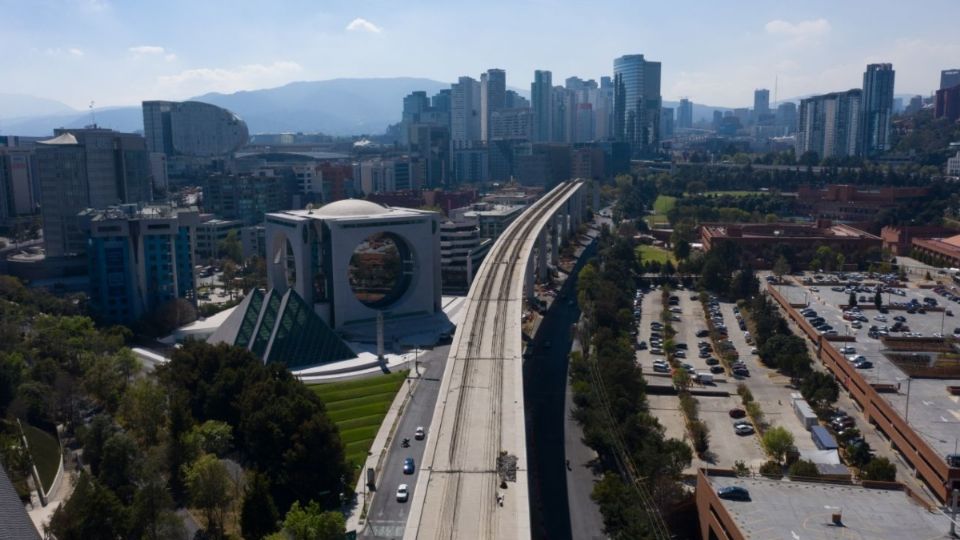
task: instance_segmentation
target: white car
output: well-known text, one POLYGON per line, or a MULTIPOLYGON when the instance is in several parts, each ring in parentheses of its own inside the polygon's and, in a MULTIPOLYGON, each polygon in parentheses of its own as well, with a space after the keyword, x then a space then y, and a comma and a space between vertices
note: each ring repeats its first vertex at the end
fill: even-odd
POLYGON ((408 485, 406 484, 400 484, 397 489, 396 494, 396 500, 399 502, 406 502, 409 496, 408 485))
POLYGON ((887 321, 887 317, 884 315, 878 315, 874 317, 874 321, 885 322, 887 321))
POLYGON ((847 360, 855 364, 859 362, 865 361, 867 360, 865 356, 861 355, 851 355, 847 357, 847 360))
POLYGON ((425 431, 424 427, 420 426, 418 426, 415 431, 415 439, 418 440, 423 440, 425 437, 425 431))
POLYGON ((856 352, 856 348, 850 345, 846 345, 840 349, 840 352, 844 354, 855 354, 856 352))

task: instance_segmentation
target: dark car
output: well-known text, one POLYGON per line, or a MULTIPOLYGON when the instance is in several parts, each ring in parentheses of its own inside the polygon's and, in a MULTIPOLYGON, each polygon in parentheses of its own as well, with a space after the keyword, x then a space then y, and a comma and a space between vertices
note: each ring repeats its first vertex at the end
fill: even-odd
POLYGON ((748 490, 739 486, 727 486, 719 489, 717 492, 719 498, 728 500, 743 501, 751 501, 750 495, 748 490))
POLYGON ((415 469, 415 460, 411 457, 409 457, 404 460, 403 469, 403 473, 409 475, 414 473, 415 469))
POLYGON ((710 372, 714 374, 721 374, 725 371, 723 367, 719 365, 714 365, 710 367, 710 372))
POLYGON ((738 408, 734 408, 728 411, 731 418, 737 419, 744 418, 746 414, 745 410, 738 408))
POLYGON ((702 329, 696 333, 696 337, 705 337, 709 335, 709 331, 705 329, 702 329))
POLYGON ((708 355, 708 356, 705 361, 705 362, 708 366, 712 366, 719 365, 719 360, 715 358, 708 355))

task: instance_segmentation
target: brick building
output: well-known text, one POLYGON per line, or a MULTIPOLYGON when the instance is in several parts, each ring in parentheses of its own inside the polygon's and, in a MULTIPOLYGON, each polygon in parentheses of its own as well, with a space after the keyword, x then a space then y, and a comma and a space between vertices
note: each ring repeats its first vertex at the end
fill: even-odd
POLYGON ((826 186, 822 189, 807 185, 799 186, 797 193, 797 212, 808 214, 815 219, 827 219, 839 221, 871 221, 880 211, 897 209, 906 201, 927 196, 930 190, 925 187, 882 187, 877 190, 861 190, 852 185, 838 184, 826 186))

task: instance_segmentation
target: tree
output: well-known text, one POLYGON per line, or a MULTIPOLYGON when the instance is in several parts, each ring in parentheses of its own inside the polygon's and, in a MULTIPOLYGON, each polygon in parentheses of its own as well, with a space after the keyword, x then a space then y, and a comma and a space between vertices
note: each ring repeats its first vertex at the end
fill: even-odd
POLYGON ((178 540, 184 538, 186 533, 182 522, 175 513, 173 500, 167 487, 167 480, 164 450, 160 445, 149 449, 144 458, 138 483, 139 487, 131 506, 133 537, 151 540, 178 540))
POLYGON ((55 511, 50 521, 49 529, 58 540, 113 540, 127 537, 129 515, 127 510, 111 490, 99 484, 91 475, 81 473, 71 497, 55 511))
POLYGON ((167 416, 167 396, 162 387, 151 377, 142 377, 132 383, 123 397, 119 413, 119 418, 122 424, 136 434, 139 441, 144 445, 153 446, 159 442, 160 435, 165 425, 167 416))
POLYGON ((787 453, 794 445, 794 439, 792 434, 783 427, 778 426, 769 429, 764 433, 762 441, 765 451, 778 462, 782 463, 787 453))
POLYGON ((225 466, 215 455, 205 454, 186 467, 185 476, 187 490, 190 496, 191 503, 196 507, 204 511, 207 524, 207 531, 217 537, 222 537, 223 514, 230 502, 231 483, 228 472, 225 466))
POLYGON ((0 353, 0 418, 5 417, 6 407, 16 398, 17 389, 22 380, 26 366, 20 353, 0 353))
POLYGON ((345 521, 343 515, 339 512, 330 511, 324 512, 316 501, 311 501, 306 507, 302 507, 298 502, 294 502, 284 519, 283 530, 290 539, 297 540, 341 540, 345 534, 345 521))
POLYGON ((839 398, 839 386, 835 378, 831 375, 826 373, 816 371, 812 371, 803 378, 800 387, 801 393, 805 399, 816 407, 821 408, 833 403, 839 398))
POLYGON ((123 502, 128 504, 132 501, 136 490, 135 481, 139 475, 140 461, 139 450, 136 443, 131 436, 124 432, 115 432, 105 441, 98 480, 106 487, 111 489, 123 502))
POLYGON ((241 508, 241 527, 244 538, 248 540, 257 540, 277 530, 279 519, 279 514, 270 493, 269 481, 262 474, 252 473, 248 481, 241 508))
POLYGON ((242 263, 243 256, 242 253, 242 246, 236 229, 234 229, 229 231, 226 237, 218 243, 217 249, 219 257, 224 257, 238 264, 242 263))
POLYGON ((690 243, 686 239, 681 239, 674 244, 674 254, 677 260, 680 261, 686 260, 689 257, 691 249, 690 243))
POLYGON ((856 307, 857 305, 857 296, 855 292, 851 291, 848 297, 848 306, 851 307, 856 307))
POLYGON ((793 463, 789 468, 789 477, 806 478, 816 478, 820 476, 819 472, 815 464, 811 461, 800 459, 793 463))
POLYGON ((876 457, 864 466, 860 474, 864 480, 885 481, 892 482, 896 480, 896 465, 884 457, 876 457))
POLYGON ((881 292, 878 288, 875 292, 873 301, 875 306, 878 310, 882 307, 882 296, 881 292))
POLYGON ((777 278, 778 282, 782 281, 784 275, 788 274, 790 271, 790 266, 786 258, 782 255, 780 255, 775 262, 772 270, 777 278))
POLYGON ((197 455, 204 453, 210 453, 221 457, 229 451, 232 445, 233 437, 233 432, 231 426, 224 422, 213 420, 208 420, 199 425, 195 425, 185 436, 187 445, 193 449, 197 455))

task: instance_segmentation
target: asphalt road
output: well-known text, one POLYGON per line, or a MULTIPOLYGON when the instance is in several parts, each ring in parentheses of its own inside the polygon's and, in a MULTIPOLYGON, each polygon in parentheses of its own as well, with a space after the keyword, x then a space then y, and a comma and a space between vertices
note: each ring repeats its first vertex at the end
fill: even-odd
POLYGON ((550 539, 591 538, 602 531, 602 520, 595 505, 590 499, 594 477, 589 465, 594 452, 583 444, 581 431, 571 416, 572 403, 568 396, 568 374, 569 353, 573 344, 570 327, 579 320, 580 312, 576 302, 576 273, 595 251, 594 244, 582 256, 571 277, 565 284, 539 331, 539 341, 534 343, 533 356, 524 365, 524 387, 527 422, 527 449, 530 468, 530 490, 532 537, 550 539), (573 531, 593 529, 592 535, 582 536, 573 531), (566 463, 569 458, 571 466, 568 470, 566 463), (551 347, 543 346, 549 339, 551 347), (571 482, 571 476, 575 476, 578 480, 571 482))
MULTIPOLYGON (((388 451, 380 476, 376 481, 377 492, 368 511, 366 528, 359 534, 359 538, 378 539, 401 539, 409 510, 409 502, 413 497, 425 442, 414 438, 416 427, 422 426, 429 432, 440 385, 450 346, 445 345, 428 351, 421 351, 419 360, 422 377, 405 406, 393 441, 388 451), (395 493, 398 485, 407 483, 410 492, 408 502, 402 503, 396 501, 395 493), (414 458, 417 469, 411 476, 403 473, 403 463, 406 457, 414 458), (402 438, 410 438, 409 448, 401 448, 402 438)), ((415 376, 411 369, 411 378, 415 376)))

